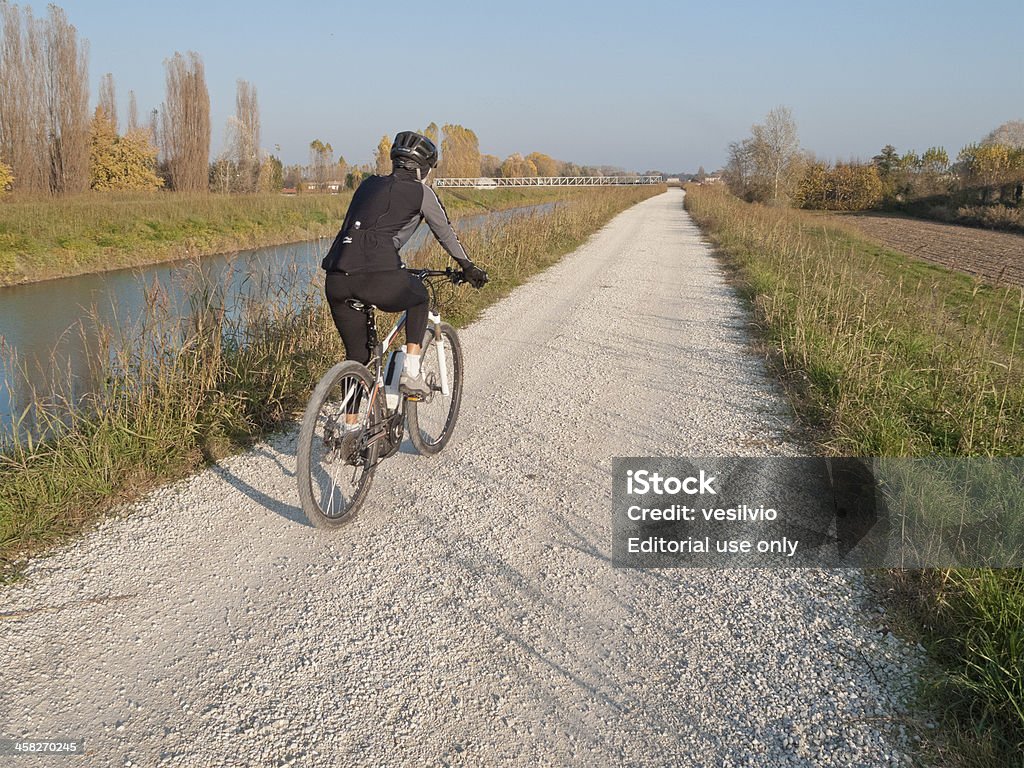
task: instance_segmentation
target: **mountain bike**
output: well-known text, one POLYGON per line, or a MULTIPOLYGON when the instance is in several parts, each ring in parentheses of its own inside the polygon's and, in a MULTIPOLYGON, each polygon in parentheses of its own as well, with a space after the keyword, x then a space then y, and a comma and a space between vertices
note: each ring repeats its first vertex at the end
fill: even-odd
POLYGON ((418 269, 408 271, 423 281, 430 297, 428 324, 422 345, 421 369, 431 394, 421 398, 404 396, 399 390, 399 380, 404 364, 404 348, 391 350, 391 346, 406 323, 406 312, 401 313, 382 343, 378 338, 374 306, 355 299, 346 300, 351 307, 365 313, 370 359, 366 365, 351 360, 337 364, 322 377, 312 393, 301 424, 297 453, 297 481, 302 508, 308 520, 316 527, 334 529, 350 521, 365 501, 378 464, 400 450, 407 424, 410 441, 420 454, 435 455, 449 442, 460 408, 462 392, 463 356, 456 330, 440 319, 436 289, 446 281, 456 285, 466 282, 464 273, 450 268, 443 270, 418 269))

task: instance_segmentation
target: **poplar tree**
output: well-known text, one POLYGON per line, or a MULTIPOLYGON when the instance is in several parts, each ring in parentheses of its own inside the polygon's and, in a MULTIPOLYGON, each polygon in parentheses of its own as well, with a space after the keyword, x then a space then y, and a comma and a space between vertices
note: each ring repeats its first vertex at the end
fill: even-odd
POLYGON ((10 164, 20 187, 27 190, 55 194, 85 190, 89 181, 89 136, 87 43, 78 39, 77 30, 68 22, 63 10, 50 4, 46 20, 35 20, 30 9, 0 2, 0 153, 10 164))
POLYGON ((100 82, 98 104, 111 124, 115 133, 118 131, 118 122, 116 102, 116 93, 114 81, 112 73, 108 73, 103 76, 100 82))
POLYGON ((172 186, 177 191, 203 191, 209 189, 210 125, 210 103, 203 64, 199 54, 190 51, 185 57, 177 51, 172 58, 165 61, 166 77, 166 99, 162 111, 162 144, 172 186))
POLYGON ((389 136, 383 135, 375 151, 375 173, 382 176, 390 174, 392 169, 392 163, 390 157, 392 143, 389 136))
POLYGON ((129 90, 128 99, 128 119, 127 128, 129 132, 140 128, 138 116, 138 110, 136 96, 134 90, 129 90))
POLYGON ((237 171, 238 191, 249 192, 256 191, 260 172, 259 146, 260 142, 260 118, 257 94, 254 85, 240 78, 237 82, 236 101, 236 116, 233 153, 237 171))

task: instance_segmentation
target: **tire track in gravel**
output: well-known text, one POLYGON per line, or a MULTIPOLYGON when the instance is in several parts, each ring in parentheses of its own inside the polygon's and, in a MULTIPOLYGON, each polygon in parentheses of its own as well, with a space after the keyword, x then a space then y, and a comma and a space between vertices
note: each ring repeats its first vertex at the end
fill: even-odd
POLYGON ((613 455, 800 455, 803 449, 789 438, 787 405, 747 346, 746 318, 674 189, 623 212, 577 251, 496 305, 461 334, 467 361, 464 408, 450 447, 433 460, 404 452, 380 466, 369 503, 351 525, 329 536, 307 526, 298 510, 294 481, 295 430, 151 495, 132 510, 28 568, 26 581, 1 593, 0 648, 4 655, 0 726, 8 736, 77 735, 88 740, 88 765, 871 765, 906 765, 906 744, 899 725, 918 661, 901 642, 872 626, 864 580, 854 571, 621 570, 610 567, 610 474, 613 455))

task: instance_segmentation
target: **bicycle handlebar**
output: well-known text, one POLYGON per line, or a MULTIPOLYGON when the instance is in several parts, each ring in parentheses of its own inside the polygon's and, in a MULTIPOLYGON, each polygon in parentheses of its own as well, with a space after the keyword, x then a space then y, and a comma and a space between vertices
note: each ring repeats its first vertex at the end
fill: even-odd
POLYGON ((415 275, 422 280, 428 277, 444 277, 451 281, 453 284, 458 285, 467 282, 465 272, 461 270, 455 270, 450 267, 443 270, 427 269, 411 269, 407 271, 415 275))

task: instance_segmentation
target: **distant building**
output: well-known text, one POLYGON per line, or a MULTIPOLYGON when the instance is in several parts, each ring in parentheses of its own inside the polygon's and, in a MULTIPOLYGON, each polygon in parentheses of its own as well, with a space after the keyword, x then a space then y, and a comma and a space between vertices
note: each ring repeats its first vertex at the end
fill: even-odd
POLYGON ((343 181, 335 180, 331 180, 321 184, 311 181, 303 182, 303 188, 307 191, 313 192, 320 191, 325 191, 331 194, 338 194, 345 185, 343 181))

